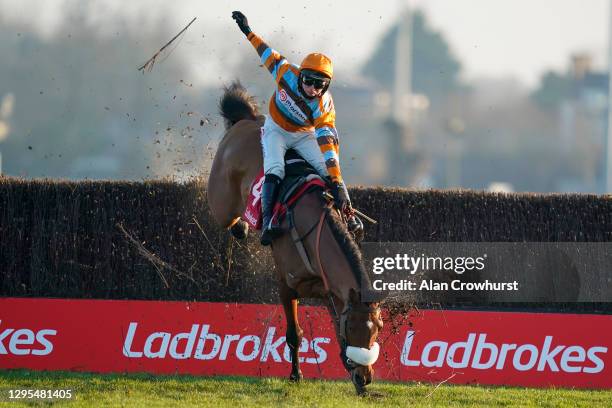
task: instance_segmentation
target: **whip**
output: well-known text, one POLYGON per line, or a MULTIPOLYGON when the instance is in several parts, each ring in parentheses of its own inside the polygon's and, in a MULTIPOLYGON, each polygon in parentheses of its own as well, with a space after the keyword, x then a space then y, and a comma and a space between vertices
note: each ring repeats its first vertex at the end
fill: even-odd
MULTIPOLYGON (((368 216, 362 212, 355 208, 353 208, 354 213, 356 214, 367 221, 373 224, 377 224, 378 222, 374 219, 368 216)), ((327 199, 330 200, 334 200, 334 198, 330 193, 326 191, 327 192, 323 192, 323 196, 327 199)))

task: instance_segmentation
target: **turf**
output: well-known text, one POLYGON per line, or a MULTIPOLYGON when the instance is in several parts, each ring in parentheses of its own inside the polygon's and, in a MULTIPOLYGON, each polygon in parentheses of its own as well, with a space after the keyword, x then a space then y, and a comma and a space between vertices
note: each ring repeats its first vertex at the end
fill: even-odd
POLYGON ((386 407, 390 406, 415 407, 445 406, 478 407, 506 406, 511 407, 612 407, 612 391, 553 389, 538 389, 470 386, 436 385, 415 383, 405 384, 378 382, 369 388, 379 396, 357 397, 351 384, 347 381, 330 381, 306 380, 299 384, 293 384, 284 379, 270 378, 169 376, 155 376, 144 374, 110 375, 58 372, 38 372, 22 370, 0 371, 1 406, 64 405, 72 407, 108 406, 151 407, 189 406, 240 407, 294 406, 309 407, 360 407, 365 406, 386 407), (72 401, 53 402, 7 401, 8 389, 72 389, 75 397, 72 401))

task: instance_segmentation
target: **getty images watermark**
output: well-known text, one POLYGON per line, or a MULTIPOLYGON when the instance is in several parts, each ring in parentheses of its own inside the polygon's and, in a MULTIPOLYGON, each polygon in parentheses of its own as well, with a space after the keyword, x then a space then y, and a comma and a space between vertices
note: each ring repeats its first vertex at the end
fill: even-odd
POLYGON ((612 297, 612 287, 609 283, 612 266, 612 243, 456 243, 452 242, 430 243, 366 243, 362 247, 367 274, 362 283, 364 301, 379 300, 382 294, 402 297, 415 301, 450 303, 463 302, 475 305, 502 302, 608 302, 612 297))
MULTIPOLYGON (((385 272, 404 272, 413 276, 418 272, 438 271, 453 272, 460 275, 466 272, 484 270, 487 254, 479 257, 453 257, 427 256, 423 253, 419 256, 414 256, 404 253, 389 257, 375 257, 372 261, 372 271, 374 275, 381 275, 385 272)), ((453 290, 457 291, 470 290, 488 290, 496 291, 511 290, 518 291, 519 284, 517 280, 510 282, 492 282, 487 279, 482 282, 465 282, 455 278, 449 282, 441 282, 430 279, 421 279, 417 281, 402 278, 398 281, 387 282, 378 276, 372 283, 373 289, 379 291, 399 291, 403 290, 414 291, 444 291, 453 290)))

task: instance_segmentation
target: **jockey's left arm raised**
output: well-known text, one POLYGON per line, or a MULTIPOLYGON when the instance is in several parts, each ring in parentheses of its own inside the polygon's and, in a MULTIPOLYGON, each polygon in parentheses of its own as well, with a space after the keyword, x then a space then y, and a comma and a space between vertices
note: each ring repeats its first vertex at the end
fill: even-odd
POLYGON ((278 52, 270 47, 258 36, 252 32, 247 35, 247 38, 259 54, 262 64, 268 69, 276 81, 279 77, 279 68, 289 62, 278 52))
POLYGON ((271 73, 275 80, 278 80, 279 74, 279 68, 283 65, 288 64, 288 62, 280 53, 273 49, 264 42, 262 38, 253 33, 244 14, 238 11, 234 11, 232 16, 238 25, 240 29, 245 35, 257 52, 260 58, 262 63, 268 70, 271 73))

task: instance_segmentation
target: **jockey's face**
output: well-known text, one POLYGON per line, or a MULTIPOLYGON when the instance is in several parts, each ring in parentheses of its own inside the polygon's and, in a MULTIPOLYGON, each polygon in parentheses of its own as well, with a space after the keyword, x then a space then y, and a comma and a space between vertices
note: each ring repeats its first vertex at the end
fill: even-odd
POLYGON ((323 90, 324 89, 318 89, 313 85, 309 86, 303 83, 302 84, 302 88, 305 94, 309 96, 310 97, 317 97, 321 95, 323 90))

